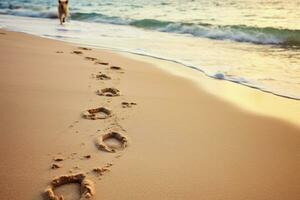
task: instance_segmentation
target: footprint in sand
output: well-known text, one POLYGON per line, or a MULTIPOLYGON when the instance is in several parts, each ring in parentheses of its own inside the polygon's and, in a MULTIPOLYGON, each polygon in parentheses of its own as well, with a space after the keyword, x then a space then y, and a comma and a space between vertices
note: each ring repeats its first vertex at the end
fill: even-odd
POLYGON ((85 57, 86 60, 95 61, 97 60, 97 58, 91 57, 87 57, 89 56, 85 57))
POLYGON ((87 51, 91 51, 93 49, 89 48, 83 47, 78 47, 78 49, 87 51))
POLYGON ((120 96, 120 91, 118 89, 114 88, 105 88, 101 90, 96 91, 98 92, 96 93, 100 96, 104 96, 111 97, 120 96))
POLYGON ((109 65, 109 63, 107 62, 100 61, 96 61, 95 64, 104 65, 109 65))
POLYGON ((124 73, 124 72, 121 67, 117 66, 110 66, 110 68, 108 69, 115 71, 117 71, 119 73, 124 73))
POLYGON ((57 163, 53 163, 51 167, 51 169, 57 169, 62 167, 63 166, 57 163))
POLYGON ((75 50, 70 53, 75 54, 79 55, 84 54, 82 53, 84 52, 75 50))
POLYGON ((86 119, 95 120, 100 119, 104 119, 108 118, 112 116, 112 114, 111 110, 108 109, 104 107, 98 107, 100 108, 90 109, 82 113, 82 117, 86 119))
POLYGON ((105 142, 106 140, 110 139, 114 139, 118 141, 121 145, 122 150, 123 149, 128 146, 128 138, 122 134, 118 132, 113 132, 115 131, 111 132, 110 132, 103 134, 97 139, 96 144, 100 150, 113 153, 116 152, 117 149, 116 148, 109 145, 105 142))
POLYGON ((110 69, 113 70, 122 70, 122 68, 118 66, 111 66, 110 69))
POLYGON ((64 158, 62 157, 56 157, 52 159, 56 162, 59 162, 64 161, 64 158))
POLYGON ((131 102, 132 103, 126 102, 122 102, 121 104, 123 108, 130 108, 134 105, 137 105, 137 103, 131 102))
POLYGON ((64 199, 63 196, 57 196, 54 192, 55 188, 62 186, 62 185, 71 184, 75 183, 80 184, 81 189, 80 190, 81 197, 80 200, 84 200, 91 199, 95 194, 95 189, 94 184, 91 180, 87 179, 85 175, 82 173, 78 173, 80 174, 66 175, 65 175, 55 178, 52 180, 50 185, 46 188, 45 193, 46 197, 50 200, 62 200, 64 199))
POLYGON ((56 51, 57 54, 62 54, 64 52, 62 51, 56 51))
POLYGON ((88 159, 92 158, 91 157, 91 155, 89 154, 84 156, 83 157, 83 158, 88 159))
POLYGON ((111 78, 111 77, 105 74, 102 74, 101 71, 99 75, 98 73, 96 76, 97 79, 102 80, 110 80, 111 78))

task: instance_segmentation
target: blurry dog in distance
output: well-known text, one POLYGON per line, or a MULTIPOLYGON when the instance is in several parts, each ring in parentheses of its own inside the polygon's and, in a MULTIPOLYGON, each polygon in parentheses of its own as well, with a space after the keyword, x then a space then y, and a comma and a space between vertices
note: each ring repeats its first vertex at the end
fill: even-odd
POLYGON ((60 24, 63 24, 65 22, 68 15, 68 0, 58 0, 58 15, 60 22, 60 24))

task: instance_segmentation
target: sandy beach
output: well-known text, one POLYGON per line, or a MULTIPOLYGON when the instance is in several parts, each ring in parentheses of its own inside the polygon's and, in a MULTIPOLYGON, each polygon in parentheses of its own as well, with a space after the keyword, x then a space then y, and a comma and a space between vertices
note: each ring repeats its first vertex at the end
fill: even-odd
MULTIPOLYGON (((300 200, 300 141, 299 102, 219 80, 207 80, 200 75, 201 81, 197 84, 191 79, 170 73, 160 68, 172 64, 162 61, 147 62, 141 58, 128 57, 111 51, 83 48, 79 45, 41 38, 25 34, 0 30, 0 84, 1 96, 0 100, 1 118, 0 122, 1 134, 0 195, 1 199, 17 200, 35 200, 46 199, 45 190, 52 187, 57 197, 63 195, 64 199, 80 199, 80 195, 97 200, 113 200, 117 199, 130 200, 176 199, 235 200, 300 200), (80 174, 89 181, 92 191, 83 190, 80 194, 80 184, 65 184, 60 187, 52 182, 56 177, 73 175, 80 174), (260 99, 260 108, 249 102, 253 98, 260 99), (221 89, 226 92, 227 98, 216 94, 221 89), (238 98, 240 94, 250 98, 238 98)), ((80 178, 69 182, 83 183, 80 178)))

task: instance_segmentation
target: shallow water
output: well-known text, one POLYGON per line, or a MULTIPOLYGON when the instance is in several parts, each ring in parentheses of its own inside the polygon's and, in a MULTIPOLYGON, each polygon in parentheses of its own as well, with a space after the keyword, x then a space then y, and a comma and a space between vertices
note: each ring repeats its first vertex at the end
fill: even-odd
POLYGON ((171 60, 196 69, 214 78, 231 81, 283 96, 300 99, 300 23, 296 23, 300 16, 300 1, 282 0, 275 1, 267 0, 244 0, 206 1, 202 0, 186 1, 135 0, 128 2, 117 0, 110 1, 102 0, 84 1, 74 0, 70 1, 71 20, 63 26, 59 26, 56 16, 57 1, 23 0, 17 0, 9 1, 5 0, 0 2, 0 26, 8 29, 25 32, 41 36, 84 44, 97 47, 126 51, 171 60))

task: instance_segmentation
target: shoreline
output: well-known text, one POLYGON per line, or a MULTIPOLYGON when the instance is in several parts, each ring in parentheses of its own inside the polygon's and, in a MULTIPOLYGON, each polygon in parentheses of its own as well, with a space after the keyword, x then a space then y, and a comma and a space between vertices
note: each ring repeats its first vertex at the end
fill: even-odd
POLYGON ((297 126, 300 126, 300 118, 298 117, 300 114, 300 100, 287 96, 282 96, 282 95, 248 85, 237 83, 227 79, 219 80, 207 75, 203 71, 189 67, 176 61, 168 60, 157 58, 147 55, 140 55, 133 52, 121 51, 117 49, 111 49, 107 47, 101 47, 86 45, 72 41, 66 41, 58 39, 50 38, 46 36, 44 37, 33 34, 25 33, 34 36, 55 41, 59 41, 64 42, 70 45, 82 45, 97 49, 101 51, 106 51, 117 54, 134 59, 151 63, 155 66, 169 73, 191 80, 202 89, 232 104, 241 108, 241 109, 265 116, 273 117, 284 120, 297 126), (219 93, 220 90, 224 90, 227 92, 219 93), (268 103, 272 101, 272 106, 268 103), (162 66, 168 66, 166 67, 160 67, 162 66))
POLYGON ((297 79, 297 75, 293 75, 293 68, 297 69, 297 60, 293 59, 293 54, 289 55, 288 49, 285 49, 283 54, 276 55, 277 50, 281 52, 280 46, 258 45, 248 43, 230 42, 226 40, 213 40, 205 38, 195 38, 183 35, 179 37, 177 34, 166 33, 153 31, 149 32, 142 29, 126 26, 97 23, 91 23, 74 21, 63 27, 57 26, 57 21, 53 19, 49 19, 9 16, 2 15, 1 25, 11 30, 19 31, 29 33, 40 37, 49 38, 62 41, 88 45, 102 49, 108 49, 114 51, 125 51, 137 54, 144 54, 150 57, 156 57, 181 63, 185 66, 195 68, 213 78, 218 78, 253 88, 280 96, 284 96, 288 98, 294 99, 298 98, 299 85, 297 79), (236 55, 240 55, 244 59, 235 59, 236 55), (272 66, 274 73, 267 67, 265 66, 272 66), (144 39, 140 38, 139 35, 143 35, 144 39), (283 59, 289 57, 290 55, 292 59, 283 59), (157 41, 153 44, 152 45, 152 41, 157 41), (258 47, 259 51, 255 50, 258 47), (179 50, 184 48, 184 51, 179 50), (275 57, 276 61, 273 63, 275 57), (84 36, 89 35, 89 37, 84 36))
MULTIPOLYGON (((265 116, 273 117, 293 124, 300 127, 300 118, 298 117, 300 114, 300 99, 282 95, 248 85, 237 83, 233 81, 225 79, 219 80, 209 76, 202 71, 185 65, 176 61, 153 57, 148 55, 142 55, 132 52, 122 51, 105 47, 101 47, 86 45, 79 43, 70 42, 58 39, 38 36, 34 34, 23 33, 44 39, 62 42, 74 46, 82 45, 87 47, 120 55, 152 64, 156 67, 162 70, 177 76, 185 78, 190 80, 200 87, 200 88, 213 95, 246 111, 265 116), (220 90, 224 90, 227 92, 219 93, 220 90), (272 101, 272 106, 268 103, 272 101)), ((20 34, 24 32, 16 32, 20 34)))
MULTIPOLYGON (((246 88, 196 75, 188 69, 183 69, 173 64, 96 49, 86 50, 78 49, 78 45, 36 37, 31 35, 1 30, 0 40, 1 81, 1 127, 3 132, 1 142, 1 157, 0 173, 3 178, 0 184, 2 190, 0 196, 13 199, 42 199, 41 194, 53 178, 57 176, 82 172, 95 183, 95 199, 202 199, 296 199, 300 197, 298 188, 300 177, 297 161, 300 140, 298 121, 294 121, 299 103, 246 88), (106 153, 98 149, 94 142, 99 136, 112 131, 122 132, 128 139, 128 148, 118 149, 117 153, 106 153), (111 118, 100 120, 87 120, 81 116, 87 109, 96 108, 100 105, 112 111, 111 118), (109 97, 97 95, 97 91, 106 88, 115 88, 120 91, 121 96, 109 97), (61 167, 55 170, 50 168, 57 157, 62 158, 61 167), (93 169, 109 166, 109 170, 101 175, 95 174, 93 169), (234 104, 235 101, 245 101, 248 96, 248 101, 242 103, 247 109, 242 109, 234 104), (101 73, 110 76, 111 80, 96 80, 101 73), (234 94, 241 94, 242 99, 229 100, 234 94), (161 69, 172 65, 173 74, 161 69), (284 109, 284 120, 277 119, 284 109), (113 70, 110 66, 120 66, 122 70, 113 70), (224 100, 218 94, 220 90, 226 95, 224 100), (254 105, 249 104, 255 97, 257 101, 254 105), (188 79, 179 76, 183 73, 188 79), (254 109, 255 105, 262 106, 254 109), (83 52, 78 54, 73 51, 83 52)), ((55 191, 69 198, 78 198, 77 185, 66 185, 55 191)), ((117 145, 116 141, 110 141, 112 146, 117 145)))
POLYGON ((296 126, 300 126, 300 105, 300 100, 287 97, 285 97, 245 85, 236 83, 226 80, 219 80, 208 76, 202 72, 183 65, 179 63, 175 63, 171 61, 164 61, 150 57, 144 56, 137 56, 131 53, 118 53, 131 58, 153 64, 153 66, 159 69, 175 76, 189 80, 202 90, 214 96, 247 112, 250 112, 257 115, 265 116, 283 120, 296 126), (271 101, 273 105, 269 105, 271 101))

